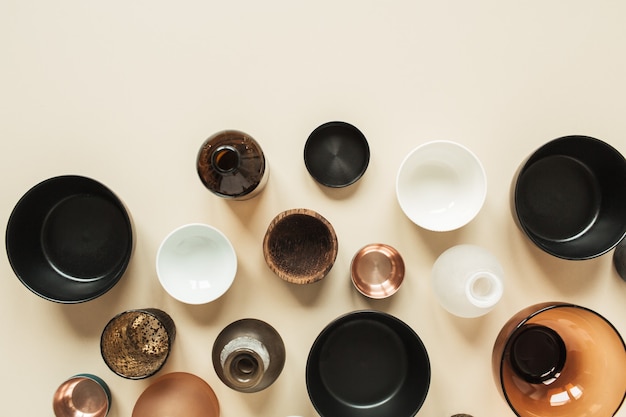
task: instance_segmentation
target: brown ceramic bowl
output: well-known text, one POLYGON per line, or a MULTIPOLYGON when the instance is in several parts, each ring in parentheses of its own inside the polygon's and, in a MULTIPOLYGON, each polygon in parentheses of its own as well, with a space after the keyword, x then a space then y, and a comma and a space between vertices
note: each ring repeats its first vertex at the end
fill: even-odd
POLYGON ((374 299, 382 299, 393 295, 400 287, 403 281, 405 272, 405 266, 402 257, 396 249, 388 245, 380 243, 373 243, 365 246, 358 251, 353 258, 351 264, 351 278, 355 287, 361 294, 374 299))
POLYGON ((299 208, 285 211, 277 215, 271 222, 265 234, 263 245, 264 258, 269 268, 282 279, 288 282, 298 284, 309 284, 320 280, 325 277, 334 264, 338 250, 338 241, 332 225, 323 216, 312 210, 299 208))
POLYGON ((240 392, 251 393, 260 391, 268 387, 276 381, 283 369, 286 355, 284 343, 279 333, 269 324, 258 319, 246 318, 231 323, 222 330, 214 341, 212 352, 212 359, 215 371, 222 382, 229 387, 240 392))
POLYGON ((571 417, 598 417, 613 416, 623 403, 626 390, 626 348, 620 334, 605 318, 593 311, 573 304, 553 302, 533 305, 517 313, 503 327, 496 340, 493 351, 492 362, 494 377, 502 395, 516 415, 522 417, 564 416, 571 417))
POLYGON ((198 376, 183 372, 173 372, 161 376, 145 389, 138 399, 132 411, 132 417, 219 417, 220 411, 218 399, 211 386, 198 376))

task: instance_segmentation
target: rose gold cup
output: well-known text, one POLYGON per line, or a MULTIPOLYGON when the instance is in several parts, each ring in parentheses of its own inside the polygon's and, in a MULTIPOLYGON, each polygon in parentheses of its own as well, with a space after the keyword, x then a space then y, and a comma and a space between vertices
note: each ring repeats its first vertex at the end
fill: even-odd
POLYGON ((381 299, 386 298, 396 293, 400 287, 403 281, 405 273, 405 266, 402 257, 396 249, 386 244, 378 243, 373 243, 365 246, 358 251, 353 258, 351 264, 351 279, 354 286, 360 293, 370 298, 377 299, 381 299))
POLYGON ((53 398, 53 410, 56 417, 104 417, 108 414, 111 404, 111 393, 106 383, 100 378, 91 374, 77 374, 67 380, 60 385, 55 392, 53 398))

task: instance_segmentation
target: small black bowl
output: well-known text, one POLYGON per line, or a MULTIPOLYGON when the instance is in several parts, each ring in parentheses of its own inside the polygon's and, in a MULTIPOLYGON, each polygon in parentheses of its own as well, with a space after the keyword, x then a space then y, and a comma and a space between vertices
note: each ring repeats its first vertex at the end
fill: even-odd
POLYGON ((512 208, 517 224, 532 242, 547 253, 563 259, 582 260, 597 257, 613 249, 626 234, 626 160, 615 148, 600 140, 586 136, 566 136, 548 142, 534 152, 521 166, 513 181, 512 208))
POLYGON ((18 202, 11 213, 6 230, 6 248, 11 267, 22 283, 34 293, 48 300, 63 303, 79 303, 99 297, 113 287, 123 275, 130 261, 133 248, 132 221, 121 200, 104 185, 92 179, 80 176, 68 175, 48 179, 31 188, 18 202))
POLYGON ((394 316, 378 311, 356 311, 340 317, 333 321, 319 334, 310 351, 306 366, 306 383, 309 397, 321 417, 377 417, 381 416, 412 417, 417 413, 425 401, 430 383, 431 372, 429 358, 425 347, 418 335, 406 324, 394 316))
POLYGON ((306 167, 311 176, 319 183, 328 187, 339 188, 348 186, 360 179, 369 165, 370 153, 368 142, 362 132, 354 126, 348 123, 339 121, 332 121, 318 126, 309 136, 304 147, 304 159, 306 167))

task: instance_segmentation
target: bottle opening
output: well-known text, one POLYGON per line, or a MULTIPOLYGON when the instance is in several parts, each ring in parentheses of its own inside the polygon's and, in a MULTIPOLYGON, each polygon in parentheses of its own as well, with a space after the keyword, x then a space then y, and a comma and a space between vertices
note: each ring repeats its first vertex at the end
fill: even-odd
POLYGON ((231 363, 231 375, 240 383, 246 384, 257 380, 259 377, 260 368, 258 360, 252 355, 248 353, 240 353, 235 357, 231 363))
POLYGON ((494 306, 500 299, 503 293, 503 287, 502 283, 498 277, 489 271, 481 271, 476 273, 467 281, 466 288, 466 294, 471 303, 479 307, 486 308, 494 306))
POLYGON ((566 357, 566 348, 564 342, 557 332, 543 325, 528 325, 521 329, 512 341, 510 349, 510 358, 511 364, 515 373, 527 382, 536 384, 541 383, 549 383, 558 377, 564 366, 566 357))
POLYGON ((228 173, 233 171, 238 168, 240 161, 239 156, 239 152, 234 148, 230 146, 223 146, 216 149, 212 156, 212 163, 215 168, 218 172, 224 173, 228 173))

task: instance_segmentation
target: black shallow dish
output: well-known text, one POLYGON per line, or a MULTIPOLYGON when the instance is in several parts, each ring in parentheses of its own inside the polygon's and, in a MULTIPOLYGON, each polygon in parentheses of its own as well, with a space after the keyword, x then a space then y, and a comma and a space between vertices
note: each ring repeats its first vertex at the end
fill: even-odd
POLYGON ((391 315, 376 311, 357 311, 340 317, 329 324, 316 339, 310 351, 306 366, 306 383, 309 396, 317 412, 323 417, 412 417, 418 412, 426 398, 430 383, 430 363, 426 349, 418 335, 405 323, 391 315))
POLYGON ((589 259, 602 255, 615 247, 626 234, 626 160, 617 150, 600 140, 585 136, 566 136, 549 142, 538 149, 522 164, 514 181, 513 209, 516 222, 533 243, 546 252, 561 258, 573 260, 589 259))
POLYGON ((319 183, 325 186, 336 188, 344 187, 355 183, 365 172, 369 163, 370 153, 368 142, 362 132, 354 126, 348 123, 339 121, 332 121, 318 126, 309 136, 304 147, 304 159, 306 167, 311 176, 319 183))
POLYGON ((9 260, 14 272, 24 285, 34 293, 48 300, 63 303, 78 303, 93 299, 107 292, 119 281, 128 266, 133 248, 133 236, 131 219, 120 199, 104 185, 92 179, 80 176, 68 175, 48 179, 31 188, 18 202, 11 213, 6 230, 6 248, 9 260))

